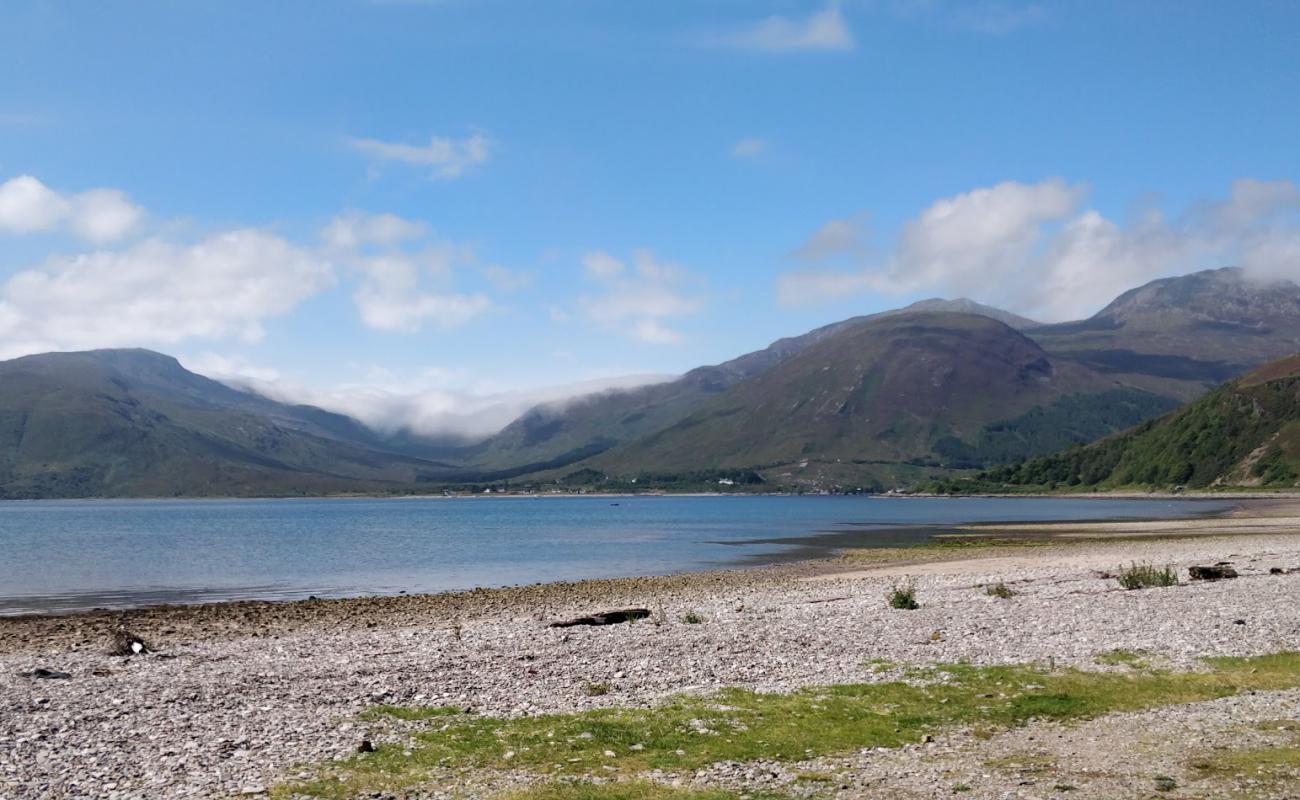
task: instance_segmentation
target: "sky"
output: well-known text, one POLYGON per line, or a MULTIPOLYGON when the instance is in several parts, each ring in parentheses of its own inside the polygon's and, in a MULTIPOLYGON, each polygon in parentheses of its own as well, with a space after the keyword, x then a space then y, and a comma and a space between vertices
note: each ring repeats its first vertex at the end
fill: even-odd
POLYGON ((175 355, 191 369, 280 397, 346 411, 377 427, 487 435, 535 402, 660 378, 727 359, 830 322, 935 296, 964 296, 1048 322, 1088 317, 1122 291, 1160 277, 1234 264, 1263 279, 1300 279, 1300 5, 1289 0, 1088 2, 897 0, 321 0, 94 3, 0 0, 0 357, 101 347, 145 347, 175 355))

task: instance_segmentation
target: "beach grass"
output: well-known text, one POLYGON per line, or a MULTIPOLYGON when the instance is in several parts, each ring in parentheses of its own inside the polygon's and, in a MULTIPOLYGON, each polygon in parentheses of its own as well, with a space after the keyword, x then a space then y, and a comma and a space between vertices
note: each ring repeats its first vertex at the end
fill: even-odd
MULTIPOLYGON (((589 776, 634 778, 655 769, 680 773, 718 762, 797 761, 873 747, 895 748, 959 726, 990 734, 1037 720, 1067 721, 1230 696, 1244 690, 1267 691, 1300 686, 1300 652, 1284 652, 1261 657, 1208 659, 1202 671, 1101 672, 1021 666, 939 665, 919 680, 812 687, 784 695, 730 688, 704 696, 679 696, 655 708, 612 708, 509 719, 429 711, 426 729, 414 731, 404 743, 379 745, 377 751, 325 766, 315 780, 278 788, 278 796, 348 798, 376 791, 395 791, 465 770, 521 770, 545 780, 589 776)), ((395 713, 390 705, 382 713, 408 720, 422 718, 418 708, 395 713)))

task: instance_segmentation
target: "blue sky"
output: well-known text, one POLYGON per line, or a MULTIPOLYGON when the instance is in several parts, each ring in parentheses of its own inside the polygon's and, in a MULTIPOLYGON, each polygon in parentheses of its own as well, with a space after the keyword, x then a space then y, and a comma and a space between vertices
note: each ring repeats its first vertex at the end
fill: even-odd
POLYGON ((270 391, 352 411, 374 422, 486 431, 551 386, 630 375, 665 374, 719 361, 828 322, 930 296, 966 296, 1048 320, 1088 315, 1120 291, 1162 275, 1239 262, 1265 277, 1299 277, 1300 6, 1290 2, 943 2, 939 0, 618 2, 520 1, 73 3, 7 1, 0 10, 0 354, 132 344, 167 351, 209 374, 241 375, 270 391))

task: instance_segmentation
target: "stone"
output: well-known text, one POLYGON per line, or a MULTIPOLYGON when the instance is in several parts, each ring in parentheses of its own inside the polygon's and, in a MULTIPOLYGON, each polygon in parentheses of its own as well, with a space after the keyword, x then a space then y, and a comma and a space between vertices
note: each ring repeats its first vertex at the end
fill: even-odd
POLYGON ((1237 578, 1238 574, 1232 566, 1225 564, 1217 564, 1208 566, 1193 566, 1189 567, 1189 575, 1192 580, 1197 580, 1212 581, 1237 578))

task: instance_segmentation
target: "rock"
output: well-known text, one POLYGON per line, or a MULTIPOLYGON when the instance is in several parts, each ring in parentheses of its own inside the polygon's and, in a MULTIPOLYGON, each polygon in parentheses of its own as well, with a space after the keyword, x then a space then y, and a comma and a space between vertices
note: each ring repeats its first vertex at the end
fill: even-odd
POLYGON ((1193 566, 1189 567, 1189 575, 1192 580, 1197 580, 1214 581, 1216 580, 1238 578, 1238 574, 1234 568, 1224 563, 1208 566, 1193 566))
POLYGON ((24 677, 32 679, 71 679, 72 675, 69 673, 46 668, 37 668, 30 671, 19 673, 20 677, 24 677))
POLYGON ((124 628, 120 628, 113 633, 112 643, 109 650, 109 655, 124 656, 142 655, 153 652, 152 648, 140 637, 131 633, 124 628))
POLYGON ((376 749, 373 743, 370 739, 362 739, 358 745, 357 752, 362 753, 372 753, 376 751, 376 749))
POLYGON ((605 611, 568 620, 552 622, 548 627, 555 628, 563 628, 579 626, 601 626, 629 622, 650 617, 652 611, 642 608, 630 608, 626 609, 605 611))

